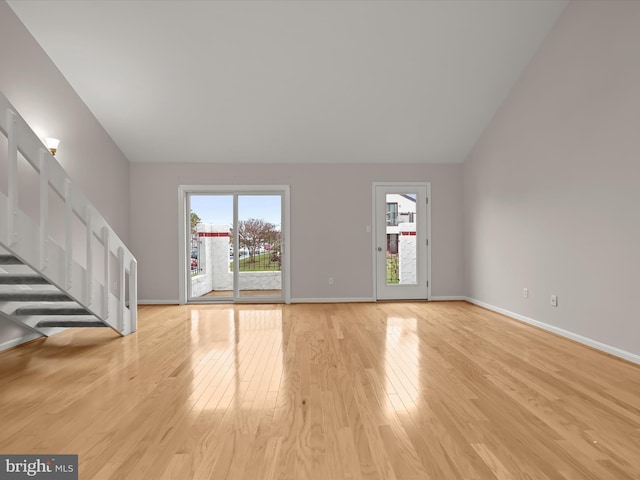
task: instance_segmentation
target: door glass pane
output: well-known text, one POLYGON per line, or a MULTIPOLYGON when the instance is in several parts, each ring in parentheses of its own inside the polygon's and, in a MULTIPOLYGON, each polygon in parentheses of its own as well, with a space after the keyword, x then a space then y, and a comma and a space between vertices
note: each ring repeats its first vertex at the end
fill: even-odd
POLYGON ((233 195, 201 195, 191 194, 189 200, 190 206, 189 263, 188 268, 191 272, 190 283, 190 298, 233 298, 233 289, 232 247, 233 241, 232 231, 233 217, 233 195))
POLYGON ((281 262, 282 258, 281 229, 282 195, 238 195, 238 231, 239 261, 239 294, 240 298, 255 297, 281 298, 282 294, 282 281, 281 262))
POLYGON ((416 285, 417 281, 416 216, 416 204, 417 194, 413 193, 387 193, 386 198, 386 246, 386 285, 416 285))

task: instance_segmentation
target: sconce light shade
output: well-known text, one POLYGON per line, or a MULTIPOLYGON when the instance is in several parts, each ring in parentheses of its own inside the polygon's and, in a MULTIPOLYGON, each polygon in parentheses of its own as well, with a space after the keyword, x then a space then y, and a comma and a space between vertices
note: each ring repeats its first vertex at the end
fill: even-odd
POLYGON ((59 143, 59 139, 53 138, 45 138, 45 143, 47 147, 53 156, 55 156, 59 143))

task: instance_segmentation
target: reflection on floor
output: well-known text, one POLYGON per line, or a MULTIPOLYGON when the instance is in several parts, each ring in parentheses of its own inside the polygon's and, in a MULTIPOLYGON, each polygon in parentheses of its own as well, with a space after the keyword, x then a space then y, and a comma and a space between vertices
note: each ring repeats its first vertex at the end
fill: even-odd
POLYGON ((463 302, 351 304, 143 306, 140 310, 138 333, 120 339, 111 331, 77 328, 0 353, 0 452, 7 454, 78 453, 80 479, 198 479, 384 480, 611 479, 640 478, 640 367, 463 302))

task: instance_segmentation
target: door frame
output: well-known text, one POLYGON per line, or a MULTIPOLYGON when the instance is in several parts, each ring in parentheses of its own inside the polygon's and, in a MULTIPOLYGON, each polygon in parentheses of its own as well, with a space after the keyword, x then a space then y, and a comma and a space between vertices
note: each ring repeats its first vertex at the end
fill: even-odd
MULTIPOLYGON (((253 194, 257 195, 282 194, 282 222, 281 229, 283 238, 281 255, 282 261, 282 280, 283 298, 285 304, 291 304, 290 244, 290 185, 179 185, 178 190, 178 244, 179 304, 184 305, 188 303, 187 282, 187 266, 190 255, 187 243, 187 194, 225 194, 229 195, 236 194, 253 194)), ((256 302, 259 300, 245 300, 249 302, 256 302)), ((264 302, 269 299, 262 299, 258 301, 264 302)), ((234 223, 237 215, 234 211, 234 223)))
POLYGON ((431 274, 431 249, 432 245, 431 236, 431 206, 432 202, 431 187, 431 182, 391 182, 377 181, 372 183, 372 225, 370 229, 372 236, 372 268, 373 272, 372 279, 372 297, 375 301, 379 301, 377 290, 377 267, 378 257, 377 253, 376 224, 377 220, 376 213, 377 202, 376 193, 376 187, 401 187, 405 188, 416 187, 426 187, 426 207, 425 211, 426 217, 426 256, 427 266, 426 270, 427 280, 427 296, 426 300, 430 301, 432 297, 431 292, 432 287, 431 274))

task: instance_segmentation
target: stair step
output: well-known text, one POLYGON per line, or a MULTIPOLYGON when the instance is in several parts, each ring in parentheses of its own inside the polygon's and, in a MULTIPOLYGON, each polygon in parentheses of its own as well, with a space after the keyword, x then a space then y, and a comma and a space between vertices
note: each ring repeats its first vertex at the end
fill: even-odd
POLYGON ((59 327, 92 327, 96 328, 101 327, 108 327, 100 321, 96 320, 93 321, 89 320, 74 321, 72 320, 42 320, 36 324, 36 328, 59 327))
POLYGON ((91 315, 91 313, 81 307, 77 307, 34 306, 30 307, 19 307, 14 313, 15 315, 20 316, 47 315, 91 315))
POLYGON ((50 283, 45 279, 37 275, 21 274, 15 275, 0 275, 0 285, 47 285, 50 283))
POLYGON ((0 265, 19 265, 23 264, 18 258, 12 255, 0 255, 0 265))
POLYGON ((55 302, 66 301, 74 301, 66 295, 67 294, 54 292, 30 291, 32 292, 22 291, 24 292, 4 293, 0 293, 0 302, 24 302, 47 301, 55 302))

